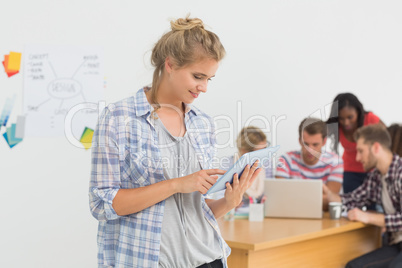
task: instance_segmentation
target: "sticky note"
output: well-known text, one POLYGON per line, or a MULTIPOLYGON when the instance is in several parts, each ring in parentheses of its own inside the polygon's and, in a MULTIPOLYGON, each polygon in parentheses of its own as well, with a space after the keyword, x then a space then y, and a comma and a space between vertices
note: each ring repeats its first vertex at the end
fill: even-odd
POLYGON ((6 131, 9 145, 15 145, 22 141, 22 139, 20 138, 16 138, 15 135, 16 124, 12 124, 10 128, 9 126, 6 131))
POLYGON ((80 141, 83 145, 86 150, 90 148, 91 148, 92 144, 92 139, 94 132, 95 131, 91 129, 86 127, 83 132, 82 137, 81 135, 80 141))
POLYGON ((17 144, 11 145, 10 145, 7 137, 7 133, 4 133, 3 136, 5 139, 10 148, 12 148, 17 144))
POLYGON ((6 100, 5 105, 3 108, 2 112, 0 116, 0 125, 5 126, 6 126, 7 123, 13 107, 16 96, 14 95, 12 99, 8 98, 6 100))
POLYGON ((25 130, 25 116, 18 116, 17 119, 15 134, 15 137, 18 138, 24 138, 25 130))
POLYGON ((7 123, 9 118, 9 114, 7 114, 2 121, 4 127, 5 126, 6 126, 7 123))
POLYGON ((3 63, 6 73, 7 71, 7 73, 11 71, 8 69, 8 67, 9 55, 5 55, 4 58, 4 65, 3 63))
POLYGON ((18 71, 20 70, 21 58, 21 53, 15 52, 10 52, 8 60, 8 65, 6 65, 8 70, 9 71, 13 72, 18 71))
POLYGON ((4 56, 4 61, 2 62, 6 73, 8 77, 10 77, 20 72, 18 71, 10 71, 8 68, 8 66, 9 56, 7 55, 4 56))
POLYGON ((15 139, 12 143, 10 140, 10 135, 9 137, 10 131, 9 129, 11 128, 7 128, 7 132, 3 134, 3 136, 5 139, 10 148, 12 148, 16 145, 21 141, 22 141, 22 139, 19 141, 15 141, 15 139))

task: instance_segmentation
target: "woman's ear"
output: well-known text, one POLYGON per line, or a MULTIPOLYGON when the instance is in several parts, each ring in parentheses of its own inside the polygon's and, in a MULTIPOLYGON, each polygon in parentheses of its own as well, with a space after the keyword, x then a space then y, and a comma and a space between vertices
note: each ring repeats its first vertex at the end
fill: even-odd
POLYGON ((169 58, 171 57, 167 57, 165 60, 165 68, 167 73, 171 73, 171 72, 173 69, 173 64, 171 59, 169 58))

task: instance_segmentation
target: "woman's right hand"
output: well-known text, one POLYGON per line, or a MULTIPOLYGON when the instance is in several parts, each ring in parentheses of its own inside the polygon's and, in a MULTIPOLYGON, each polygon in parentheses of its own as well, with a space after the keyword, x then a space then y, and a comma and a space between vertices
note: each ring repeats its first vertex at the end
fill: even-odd
POLYGON ((197 191, 202 194, 206 194, 206 193, 218 179, 218 175, 222 175, 227 171, 219 169, 208 169, 204 170, 201 170, 192 174, 182 177, 175 179, 176 185, 176 192, 183 193, 189 193, 197 191))

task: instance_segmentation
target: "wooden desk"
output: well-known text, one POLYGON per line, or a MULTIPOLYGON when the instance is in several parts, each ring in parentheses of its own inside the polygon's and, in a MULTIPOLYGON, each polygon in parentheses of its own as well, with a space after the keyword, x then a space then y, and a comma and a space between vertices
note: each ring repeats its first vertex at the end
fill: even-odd
POLYGON ((344 218, 337 220, 331 220, 327 212, 322 220, 265 218, 263 222, 250 222, 246 219, 238 219, 231 221, 218 220, 220 228, 223 237, 231 248, 232 252, 228 259, 229 268, 289 267, 294 268, 306 267, 311 268, 315 267, 334 268, 343 267, 350 260, 379 247, 381 242, 380 228, 356 222, 351 222, 344 218))

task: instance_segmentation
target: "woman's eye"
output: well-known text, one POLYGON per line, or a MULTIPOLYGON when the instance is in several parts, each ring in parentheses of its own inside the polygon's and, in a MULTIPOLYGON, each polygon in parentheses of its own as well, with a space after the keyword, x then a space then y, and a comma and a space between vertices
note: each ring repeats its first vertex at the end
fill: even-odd
POLYGON ((195 79, 201 79, 201 77, 196 75, 193 75, 195 79))

